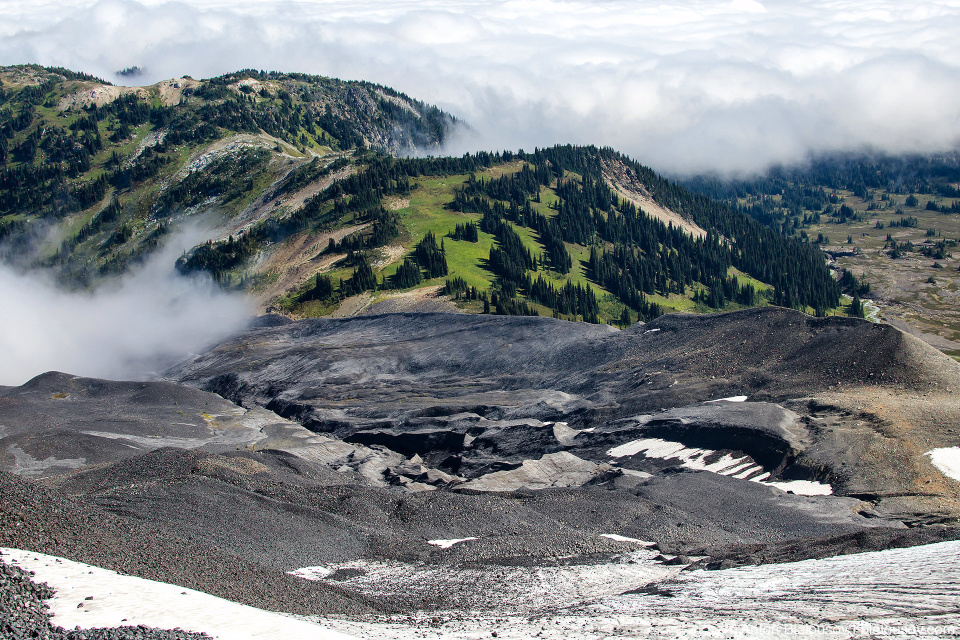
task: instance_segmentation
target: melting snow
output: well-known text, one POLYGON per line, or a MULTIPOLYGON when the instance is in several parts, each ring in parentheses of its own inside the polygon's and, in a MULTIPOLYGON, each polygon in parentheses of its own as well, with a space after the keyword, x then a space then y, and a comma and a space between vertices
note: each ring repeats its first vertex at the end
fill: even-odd
POLYGON ((469 537, 461 539, 445 539, 431 540, 427 543, 439 547, 442 549, 448 549, 457 544, 463 542, 467 541, 476 540, 476 537, 469 537))
POLYGON ((168 629, 178 627, 184 630, 207 633, 221 640, 236 640, 284 638, 290 640, 347 640, 352 637, 309 622, 239 604, 184 587, 152 581, 38 553, 0 547, 1 560, 35 572, 34 580, 47 583, 57 594, 47 602, 52 612, 54 624, 68 629, 143 625, 168 629))
MULTIPOLYGON (((711 450, 686 447, 680 443, 654 438, 646 438, 628 442, 608 450, 607 455, 616 458, 632 456, 642 452, 647 458, 668 459, 677 459, 684 468, 706 471, 741 479, 757 482, 799 495, 832 495, 832 487, 828 484, 805 480, 791 481, 769 481, 770 473, 747 456, 735 457, 730 454, 725 454, 713 462, 707 463, 706 459, 717 452, 711 450)), ((956 460, 960 464, 960 454, 956 460)))
POLYGON ((741 395, 739 396, 735 396, 717 399, 709 401, 707 402, 745 402, 748 400, 748 396, 741 395))
POLYGON ((600 538, 601 537, 607 538, 614 541, 623 542, 630 542, 635 543, 646 546, 654 546, 656 543, 651 542, 629 537, 624 536, 617 534, 600 534, 600 538))
POLYGON ((960 481, 960 447, 950 447, 931 450, 926 455, 930 456, 932 464, 938 468, 942 473, 955 480, 960 481))
POLYGON ((287 572, 289 574, 308 580, 315 581, 319 581, 333 573, 333 570, 326 567, 318 566, 307 567, 287 572))
POLYGON ((204 631, 218 638, 314 638, 318 640, 365 637, 387 640, 446 640, 491 637, 493 629, 503 638, 539 637, 549 640, 643 637, 660 639, 745 638, 764 640, 799 637, 827 640, 860 637, 905 638, 939 638, 960 636, 960 541, 790 563, 745 567, 723 571, 682 572, 680 567, 654 563, 655 551, 639 550, 626 555, 623 563, 586 566, 477 568, 398 563, 353 563, 366 569, 346 583, 351 589, 374 595, 402 590, 433 595, 440 584, 455 602, 464 589, 480 595, 492 611, 468 611, 463 608, 422 612, 391 619, 316 619, 317 624, 246 607, 180 587, 125 576, 86 565, 26 551, 3 549, 0 561, 11 562, 11 558, 59 591, 50 604, 56 616, 54 623, 67 628, 136 624, 204 631), (660 590, 640 590, 653 582, 660 590), (329 630, 331 626, 353 635, 348 636, 329 630))
POLYGON ((794 481, 762 481, 762 484, 773 486, 787 492, 791 492, 798 495, 832 495, 832 485, 821 483, 814 481, 796 480, 794 481))

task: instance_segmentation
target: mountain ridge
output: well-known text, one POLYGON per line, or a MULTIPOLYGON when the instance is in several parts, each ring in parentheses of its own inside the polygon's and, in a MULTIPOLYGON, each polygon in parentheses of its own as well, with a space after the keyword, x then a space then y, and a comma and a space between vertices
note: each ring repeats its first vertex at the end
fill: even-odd
POLYGON ((301 75, 247 70, 207 80, 171 79, 145 88, 112 87, 87 77, 24 66, 3 68, 3 167, 0 183, 0 236, 6 236, 7 256, 33 256, 33 265, 52 267, 69 283, 84 286, 125 271, 159 247, 182 221, 203 215, 214 221, 214 239, 190 250, 179 265, 181 270, 209 272, 222 286, 251 294, 261 307, 300 317, 335 313, 338 307, 362 308, 391 291, 438 285, 459 308, 470 312, 531 313, 624 324, 672 310, 710 310, 773 303, 801 307, 820 314, 840 308, 839 291, 815 250, 777 236, 745 217, 692 194, 611 149, 563 146, 529 152, 478 153, 456 158, 398 158, 383 152, 438 150, 460 121, 383 86, 301 75))

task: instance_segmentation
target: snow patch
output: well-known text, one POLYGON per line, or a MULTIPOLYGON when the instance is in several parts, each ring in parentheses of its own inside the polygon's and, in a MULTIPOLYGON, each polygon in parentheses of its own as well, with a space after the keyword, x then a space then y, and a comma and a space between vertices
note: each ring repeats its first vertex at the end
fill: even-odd
POLYGON ((745 402, 748 400, 748 396, 742 395, 738 395, 740 396, 735 396, 717 399, 709 401, 707 402, 737 402, 737 403, 741 402, 745 402))
POLYGON ((306 567, 287 572, 289 574, 308 580, 315 581, 319 581, 333 573, 333 570, 326 567, 318 566, 306 567))
POLYGON ((614 469, 618 470, 626 476, 630 476, 642 478, 648 478, 652 477, 652 474, 646 472, 624 468, 614 467, 614 469))
POLYGON ((428 544, 436 546, 442 549, 448 549, 457 544, 463 542, 467 541, 476 540, 476 537, 469 537, 461 539, 440 539, 427 541, 428 544))
POLYGON ((614 541, 621 542, 627 542, 636 543, 645 546, 653 546, 657 543, 645 541, 638 539, 624 536, 617 534, 600 534, 600 537, 606 538, 614 541))
POLYGON ((786 492, 791 492, 798 495, 805 495, 809 496, 818 495, 832 495, 832 486, 827 484, 814 481, 798 480, 793 481, 762 481, 762 484, 776 487, 786 492))
POLYGON ((204 632, 221 640, 243 640, 284 638, 288 640, 348 640, 354 637, 325 628, 321 625, 235 603, 187 588, 126 575, 85 564, 38 553, 0 547, 0 560, 35 573, 34 581, 47 583, 57 592, 47 603, 53 615, 53 623, 66 629, 145 625, 165 629, 179 628, 195 632, 204 632))
MULTIPOLYGON (((628 457, 642 453, 647 457, 665 460, 672 459, 679 460, 682 467, 694 470, 706 471, 739 479, 757 482, 799 495, 832 495, 832 485, 811 481, 802 480, 794 481, 769 481, 770 473, 747 456, 735 457, 730 454, 724 454, 713 462, 706 461, 717 453, 712 450, 687 447, 680 443, 654 438, 645 438, 628 442, 608 450, 607 455, 614 458, 628 457)), ((960 464, 960 454, 956 460, 960 464)))
POLYGON ((933 465, 945 475, 960 482, 960 447, 951 447, 949 448, 940 448, 929 451, 926 455, 930 457, 933 465))

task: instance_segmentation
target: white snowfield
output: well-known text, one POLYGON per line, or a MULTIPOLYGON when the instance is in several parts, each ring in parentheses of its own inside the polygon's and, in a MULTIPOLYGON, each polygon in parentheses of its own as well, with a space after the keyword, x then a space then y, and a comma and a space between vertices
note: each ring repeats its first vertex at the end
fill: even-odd
POLYGON ((960 447, 933 449, 925 455, 930 456, 932 464, 940 470, 945 475, 960 482, 960 447))
POLYGON ((645 541, 639 539, 628 537, 618 534, 600 534, 600 537, 606 538, 614 541, 621 542, 626 542, 635 543, 644 546, 654 546, 656 543, 645 541))
MULTIPOLYGON (((558 593, 544 601, 535 595, 519 600, 530 610, 509 614, 502 610, 425 612, 412 624, 406 616, 378 624, 331 619, 334 627, 358 635, 393 640, 477 640, 491 637, 494 631, 499 639, 596 640, 612 638, 774 640, 793 638, 828 640, 872 638, 876 640, 960 638, 960 541, 784 564, 715 571, 675 572, 669 579, 636 591, 642 575, 623 572, 619 593, 610 592, 618 577, 607 573, 612 565, 594 566, 592 583, 571 566, 570 582, 552 581, 553 588, 569 593, 580 591, 580 604, 553 609, 558 593)), ((509 589, 517 576, 511 573, 498 579, 509 589)), ((542 570, 530 569, 529 580, 536 585, 542 570)), ((491 598, 496 596, 496 584, 490 584, 491 598)))
POLYGON ((706 471, 763 484, 800 495, 832 495, 831 485, 812 481, 769 481, 770 473, 747 456, 737 458, 727 453, 711 462, 706 462, 708 457, 715 456, 716 452, 708 449, 689 448, 681 443, 654 438, 644 438, 631 441, 610 449, 605 453, 612 458, 619 458, 631 456, 641 453, 650 458, 679 460, 682 467, 690 469, 706 471))
POLYGON ((36 574, 33 580, 46 583, 57 591, 55 597, 47 602, 53 613, 53 623, 66 629, 142 625, 170 629, 178 627, 185 631, 203 632, 222 640, 263 640, 281 638, 289 640, 348 640, 353 637, 318 624, 243 605, 179 586, 152 581, 38 553, 0 547, 0 560, 36 574))
POLYGON ((66 628, 141 624, 206 632, 217 638, 348 638, 466 640, 493 637, 514 640, 525 638, 596 640, 615 637, 666 639, 720 638, 742 640, 883 638, 960 638, 960 541, 931 545, 784 564, 715 571, 686 572, 652 562, 654 552, 640 551, 622 556, 622 561, 593 566, 464 568, 395 563, 363 563, 367 572, 339 585, 370 594, 395 592, 405 589, 441 589, 455 598, 459 585, 487 598, 481 610, 460 607, 373 620, 317 619, 317 623, 253 609, 176 586, 156 583, 32 552, 0 548, 0 560, 37 572, 35 580, 49 583, 58 593, 50 603, 57 624, 66 628))
POLYGON ((305 567, 293 571, 289 571, 286 573, 308 580, 315 581, 319 581, 325 578, 334 572, 333 570, 322 566, 314 566, 310 567, 305 567))
POLYGON ((454 539, 445 539, 429 540, 428 544, 436 546, 442 549, 448 549, 459 543, 478 539, 475 537, 466 537, 468 538, 454 539))

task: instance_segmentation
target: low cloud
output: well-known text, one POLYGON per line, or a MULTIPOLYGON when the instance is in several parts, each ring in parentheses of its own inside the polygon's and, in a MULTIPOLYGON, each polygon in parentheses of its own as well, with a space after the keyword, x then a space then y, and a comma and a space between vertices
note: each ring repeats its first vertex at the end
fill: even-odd
POLYGON ((76 68, 118 81, 112 72, 132 65, 147 69, 147 82, 187 74, 204 78, 243 68, 297 71, 383 83, 444 108, 472 124, 476 135, 456 140, 449 151, 542 146, 565 142, 610 145, 661 170, 677 173, 711 170, 727 172, 761 170, 770 163, 800 160, 809 152, 870 148, 893 152, 946 150, 960 142, 960 43, 960 14, 954 2, 899 3, 887 0, 815 0, 804 2, 748 0, 641 3, 630 0, 498 0, 408 2, 196 0, 178 2, 121 0, 69 1, 54 11, 40 3, 6 2, 0 10, 0 62, 32 62, 76 68))
POLYGON ((222 292, 208 278, 180 276, 172 266, 183 250, 203 239, 194 230, 174 235, 165 247, 142 266, 123 277, 105 284, 95 292, 71 292, 61 289, 46 271, 25 272, 0 264, 0 354, 0 385, 18 385, 43 372, 55 370, 78 375, 119 379, 141 379, 155 374, 180 359, 197 352, 245 326, 254 311, 245 297, 222 292))

